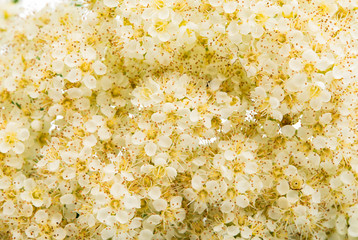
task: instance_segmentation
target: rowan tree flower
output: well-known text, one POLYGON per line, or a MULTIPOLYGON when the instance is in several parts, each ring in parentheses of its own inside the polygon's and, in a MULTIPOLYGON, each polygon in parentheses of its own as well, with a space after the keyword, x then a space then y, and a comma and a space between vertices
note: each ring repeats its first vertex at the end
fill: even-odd
POLYGON ((228 239, 344 239, 357 237, 358 196, 356 190, 358 185, 357 100, 357 3, 353 1, 302 1, 154 0, 146 1, 91 0, 65 1, 54 8, 48 7, 30 14, 22 14, 16 1, 0 5, 0 235, 6 239, 228 239))

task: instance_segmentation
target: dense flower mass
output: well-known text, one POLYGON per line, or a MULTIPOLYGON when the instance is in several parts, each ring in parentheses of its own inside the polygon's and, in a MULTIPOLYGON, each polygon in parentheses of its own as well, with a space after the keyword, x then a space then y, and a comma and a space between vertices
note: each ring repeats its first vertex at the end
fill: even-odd
POLYGON ((269 239, 358 239, 358 2, 354 0, 82 0, 62 3, 54 9, 48 8, 22 17, 16 3, 1 4, 0 12, 0 239, 82 239, 105 240, 236 239, 264 240, 269 239))

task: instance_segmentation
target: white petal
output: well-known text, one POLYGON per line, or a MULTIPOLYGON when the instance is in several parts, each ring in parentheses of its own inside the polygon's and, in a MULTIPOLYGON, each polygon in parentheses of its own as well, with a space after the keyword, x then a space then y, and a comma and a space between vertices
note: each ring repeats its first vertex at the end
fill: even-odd
POLYGON ((60 163, 60 162, 59 160, 55 160, 55 161, 48 163, 47 166, 48 171, 53 172, 57 171, 59 167, 60 163))
POLYGON ((24 141, 28 139, 30 135, 30 134, 27 128, 22 128, 18 130, 17 135, 18 139, 22 141, 24 141))
POLYGON ((156 186, 157 187, 153 187, 149 190, 148 195, 151 199, 155 200, 160 198, 161 194, 161 188, 156 186))
POLYGON ((101 141, 102 140, 109 140, 107 139, 111 138, 112 133, 110 131, 107 127, 101 127, 98 131, 98 135, 101 141))
POLYGON ((175 178, 177 175, 177 170, 175 168, 171 167, 167 167, 166 170, 167 176, 170 178, 175 178))
POLYGON ((199 113, 196 109, 190 112, 190 119, 192 122, 196 122, 199 121, 200 118, 200 114, 199 113))
POLYGON ((257 172, 258 170, 258 165, 254 162, 247 162, 245 166, 245 170, 244 168, 245 173, 249 174, 253 174, 257 172))
POLYGON ((153 114, 152 113, 151 120, 157 123, 160 123, 166 120, 166 114, 158 112, 153 114))
POLYGON ((118 223, 124 224, 128 223, 129 219, 129 215, 128 212, 120 210, 120 211, 117 212, 116 219, 120 222, 118 223))
POLYGON ((11 181, 9 177, 5 176, 5 177, 0 178, 0 189, 4 190, 8 189, 11 185, 11 181))
POLYGON ((71 194, 66 194, 60 197, 60 202, 63 204, 71 204, 75 202, 75 197, 71 194))
POLYGON ((170 200, 170 204, 171 208, 180 208, 182 203, 183 198, 181 196, 177 196, 175 197, 174 197, 170 200))
POLYGON ((227 200, 223 202, 220 208, 220 209, 223 213, 227 213, 231 212, 234 208, 235 207, 234 203, 228 200, 227 200))
POLYGON ((281 180, 277 186, 277 190, 280 195, 285 195, 289 190, 289 185, 287 181, 285 180, 281 180))
POLYGON ((234 151, 230 150, 226 150, 224 153, 224 156, 226 160, 231 161, 235 159, 236 155, 234 151))
POLYGON ((144 229, 146 230, 142 230, 139 235, 138 238, 138 240, 151 240, 153 237, 153 233, 148 229, 144 229))
POLYGON ((291 125, 286 125, 282 127, 281 130, 283 135, 287 137, 291 137, 295 135, 295 133, 296 129, 291 125))
POLYGON ((148 142, 145 146, 145 153, 149 156, 154 156, 157 150, 157 146, 156 144, 152 142, 148 142))
POLYGON ((168 138, 170 137, 163 135, 165 136, 160 136, 158 140, 159 140, 158 143, 159 146, 165 148, 169 148, 171 146, 172 142, 171 138, 168 138))
POLYGON ((74 83, 80 81, 82 77, 82 72, 81 70, 76 68, 77 69, 73 69, 67 74, 66 79, 72 83, 74 83))
POLYGON ((1 142, 0 145, 0 152, 5 153, 7 153, 11 148, 11 147, 8 143, 4 142, 1 142))
POLYGON ((2 206, 2 211, 3 209, 2 213, 5 215, 12 216, 10 215, 14 214, 16 209, 14 204, 13 201, 7 201, 3 203, 2 206))
POLYGON ((59 73, 62 72, 62 71, 64 67, 64 62, 61 60, 56 60, 52 61, 52 69, 55 73, 59 73))
POLYGON ((40 232, 40 230, 38 226, 32 225, 28 227, 25 231, 26 236, 29 238, 36 238, 40 232))
POLYGON ((76 176, 76 170, 73 168, 67 168, 63 171, 62 176, 65 180, 69 180, 75 178, 76 176))
POLYGON ((138 197, 134 196, 127 196, 125 197, 124 197, 123 201, 125 209, 141 208, 140 207, 140 199, 138 197))
POLYGON ((146 20, 150 19, 150 17, 151 19, 154 13, 154 10, 151 8, 145 8, 141 15, 142 18, 146 20))
POLYGON ((119 198, 123 196, 128 194, 128 190, 120 183, 114 183, 110 189, 110 193, 112 194, 114 198, 119 198))
POLYGON ((131 138, 132 139, 132 143, 135 145, 139 145, 142 144, 146 135, 142 132, 140 131, 138 131, 134 133, 131 138))
POLYGON ((166 200, 162 199, 156 199, 158 200, 154 200, 153 203, 153 207, 154 207, 156 211, 162 211, 166 209, 167 208, 167 204, 166 200))
POLYGON ((82 79, 87 88, 92 89, 96 88, 96 85, 97 81, 95 77, 89 74, 86 75, 82 78, 84 79, 82 79))
POLYGON ((289 67, 294 71, 298 71, 302 70, 303 66, 301 59, 293 58, 291 59, 290 59, 289 63, 289 67))
POLYGON ((223 8, 226 14, 227 13, 232 13, 236 11, 238 4, 238 3, 234 1, 229 1, 231 2, 226 2, 223 4, 223 8))
POLYGON ((103 3, 104 5, 110 8, 112 8, 118 6, 118 0, 104 0, 103 3))
POLYGON ((18 130, 19 124, 18 124, 14 122, 9 122, 6 127, 6 131, 9 132, 16 132, 18 130))
POLYGON ((158 14, 158 18, 163 20, 168 18, 170 13, 168 8, 163 8, 159 10, 158 14))
POLYGON ((162 217, 156 214, 155 215, 151 215, 146 221, 147 222, 151 225, 157 225, 162 222, 162 217))
POLYGON ((158 34, 158 38, 163 42, 165 42, 169 40, 170 40, 171 37, 169 33, 163 32, 165 33, 162 33, 158 34))
POLYGON ((95 61, 92 65, 92 67, 94 71, 97 75, 103 75, 107 72, 107 68, 106 65, 99 61, 95 61))
POLYGON ((17 142, 14 147, 13 150, 16 154, 21 154, 23 153, 25 149, 25 145, 21 142, 17 142))
POLYGON ((209 4, 213 6, 214 7, 218 7, 222 5, 223 1, 221 0, 209 0, 209 4))
POLYGON ((200 190, 203 186, 204 182, 203 178, 197 175, 195 175, 192 179, 192 181, 191 181, 193 189, 198 190, 200 190))
POLYGON ((243 195, 238 195, 240 196, 237 196, 236 200, 236 204, 240 207, 242 208, 246 208, 249 204, 249 201, 247 197, 243 195))

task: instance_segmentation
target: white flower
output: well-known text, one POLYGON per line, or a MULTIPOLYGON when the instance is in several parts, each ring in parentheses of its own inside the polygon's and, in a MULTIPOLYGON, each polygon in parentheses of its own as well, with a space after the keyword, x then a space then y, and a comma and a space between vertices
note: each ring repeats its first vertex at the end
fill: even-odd
POLYGON ((158 18, 154 18, 156 19, 153 19, 151 24, 148 29, 148 33, 154 38, 158 38, 161 42, 166 42, 173 38, 179 29, 179 27, 177 23, 170 20, 165 20, 158 18))
POLYGON ((139 105, 143 105, 145 107, 160 101, 160 98, 159 85, 151 79, 149 79, 148 82, 145 87, 137 87, 137 88, 133 90, 132 95, 136 98, 132 100, 133 104, 139 105))
POLYGON ((356 1, 344 0, 281 1, 189 0, 105 0, 101 1, 77 1, 73 4, 59 4, 55 10, 47 8, 23 18, 17 10, 19 4, 1 4, 0 97, 0 218, 5 224, 5 239, 137 239, 141 240, 183 238, 198 239, 279 239, 301 237, 307 239, 337 239, 358 237, 357 154, 357 114, 358 26, 356 22, 356 1))
POLYGON ((5 153, 10 152, 8 151, 13 150, 16 154, 20 154, 24 152, 25 148, 25 146, 23 142, 29 138, 30 134, 27 128, 23 128, 19 123, 15 122, 10 122, 6 125, 5 129, 0 130, 0 152, 5 153))
POLYGON ((44 188, 41 186, 37 185, 37 183, 31 178, 24 180, 24 189, 25 191, 20 194, 20 197, 24 200, 32 203, 35 207, 39 207, 43 205, 44 203, 48 201, 48 195, 44 188))

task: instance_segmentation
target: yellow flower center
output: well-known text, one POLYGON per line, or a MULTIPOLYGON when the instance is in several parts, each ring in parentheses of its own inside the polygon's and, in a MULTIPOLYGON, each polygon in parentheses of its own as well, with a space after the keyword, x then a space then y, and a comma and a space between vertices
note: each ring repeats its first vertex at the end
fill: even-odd
POLYGON ((310 96, 311 98, 315 98, 319 96, 321 92, 321 88, 317 86, 311 86, 310 89, 310 96))
POLYGON ((41 199, 43 195, 41 191, 38 189, 34 190, 32 193, 32 197, 35 199, 41 199))
POLYGON ((5 142, 6 142, 12 146, 18 141, 17 137, 17 133, 15 132, 9 132, 5 137, 5 142))
POLYGON ((157 32, 165 32, 169 23, 170 22, 164 21, 159 21, 154 24, 156 25, 154 25, 157 32))

